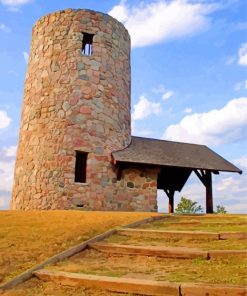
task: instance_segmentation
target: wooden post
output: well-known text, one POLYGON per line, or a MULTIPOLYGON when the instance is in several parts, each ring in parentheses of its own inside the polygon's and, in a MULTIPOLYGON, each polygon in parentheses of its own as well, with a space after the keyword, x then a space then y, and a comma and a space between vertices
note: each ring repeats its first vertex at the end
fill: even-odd
POLYGON ((194 170, 196 174, 201 181, 204 185, 206 188, 206 213, 213 213, 213 200, 212 183, 212 175, 211 171, 202 170, 198 171, 199 170, 194 170))
POLYGON ((213 213, 213 201, 212 184, 212 175, 210 171, 207 171, 206 176, 206 213, 213 213))
POLYGON ((169 198, 169 205, 168 203, 169 214, 174 213, 174 196, 170 197, 169 198))
POLYGON ((174 213, 174 198, 175 190, 170 190, 164 189, 164 190, 167 195, 169 200, 168 203, 168 210, 169 214, 174 213))

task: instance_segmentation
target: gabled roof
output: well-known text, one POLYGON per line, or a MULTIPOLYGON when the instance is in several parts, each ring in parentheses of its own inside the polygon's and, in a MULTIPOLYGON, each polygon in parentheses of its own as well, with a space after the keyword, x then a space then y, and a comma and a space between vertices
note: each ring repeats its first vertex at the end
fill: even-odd
POLYGON ((242 173, 242 171, 222 157, 204 145, 193 144, 176 142, 146 138, 132 136, 132 140, 128 147, 127 147, 122 150, 114 152, 112 154, 115 163, 118 162, 133 163, 150 165, 167 166, 188 168, 195 169, 202 169, 214 171, 225 171, 242 173))

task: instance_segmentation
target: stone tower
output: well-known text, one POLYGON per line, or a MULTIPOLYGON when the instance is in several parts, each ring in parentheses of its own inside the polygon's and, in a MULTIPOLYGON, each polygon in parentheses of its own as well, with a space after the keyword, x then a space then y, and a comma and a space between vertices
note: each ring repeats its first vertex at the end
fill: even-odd
POLYGON ((26 77, 19 143, 15 171, 15 178, 11 203, 11 209, 33 210, 38 209, 66 209, 78 207, 94 210, 118 209, 118 202, 115 198, 117 187, 117 174, 111 160, 111 153, 126 147, 130 142, 130 37, 123 25, 108 15, 88 10, 75 10, 69 9, 51 14, 40 19, 33 28, 30 56, 26 77))

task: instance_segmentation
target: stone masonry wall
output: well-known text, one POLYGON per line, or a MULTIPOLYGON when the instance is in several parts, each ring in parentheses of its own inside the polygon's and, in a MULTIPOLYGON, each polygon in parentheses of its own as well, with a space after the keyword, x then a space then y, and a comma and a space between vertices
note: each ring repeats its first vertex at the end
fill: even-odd
POLYGON ((124 26, 110 16, 86 10, 66 10, 57 12, 41 18, 33 28, 30 57, 26 76, 20 134, 11 207, 15 209, 59 209, 70 208, 77 204, 84 204, 85 208, 94 209, 105 209, 107 202, 104 197, 105 191, 112 191, 116 181, 116 177, 111 164, 111 152, 126 147, 130 140, 130 37, 124 26), (75 155, 75 150, 88 152, 87 184, 74 183, 75 155), (93 41, 93 54, 89 56, 81 55, 83 32, 94 34, 93 41))
POLYGON ((129 168, 123 169, 122 174, 121 180, 117 182, 118 189, 116 194, 118 199, 118 207, 130 211, 157 211, 157 180, 159 169, 157 168, 146 168, 138 166, 132 165, 129 168))
POLYGON ((11 209, 26 210, 70 209, 82 204, 84 209, 95 210, 135 210, 144 211, 155 210, 156 204, 156 191, 154 177, 150 182, 147 173, 144 178, 136 171, 126 171, 123 181, 117 181, 116 170, 111 161, 111 152, 125 148, 130 142, 131 137, 130 130, 130 37, 123 25, 108 15, 88 10, 75 10, 69 9, 51 14, 40 19, 33 28, 32 35, 31 49, 25 83, 21 124, 11 204, 11 209), (75 172, 76 151, 88 152, 87 171, 87 180, 85 184, 74 182, 75 172), (92 56, 84 56, 81 51, 82 47, 83 33, 93 34, 92 56), (134 183, 134 188, 130 188, 130 181, 134 183), (141 186, 142 179, 145 183, 141 186))

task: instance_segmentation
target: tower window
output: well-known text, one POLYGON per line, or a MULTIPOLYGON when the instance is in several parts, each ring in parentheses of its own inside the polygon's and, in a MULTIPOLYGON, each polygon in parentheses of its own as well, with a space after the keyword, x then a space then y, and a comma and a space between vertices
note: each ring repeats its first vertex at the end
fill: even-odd
POLYGON ((76 151, 76 155, 75 172, 75 182, 84 183, 86 183, 86 173, 87 157, 88 153, 79 151, 76 151))
POLYGON ((82 49, 82 54, 84 55, 91 56, 92 54, 92 50, 93 36, 94 36, 93 34, 85 33, 83 32, 82 49))

